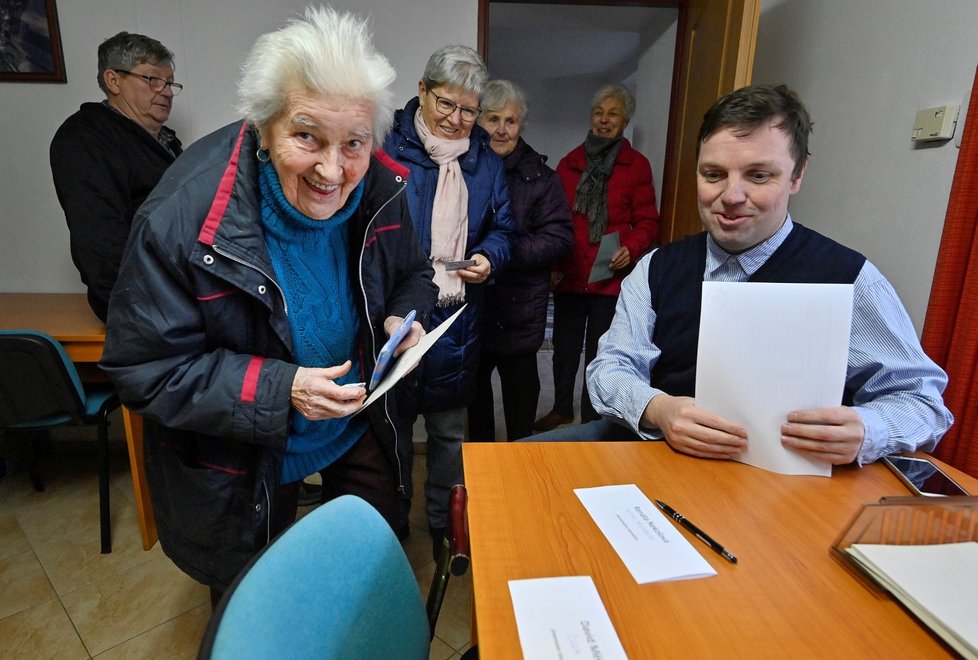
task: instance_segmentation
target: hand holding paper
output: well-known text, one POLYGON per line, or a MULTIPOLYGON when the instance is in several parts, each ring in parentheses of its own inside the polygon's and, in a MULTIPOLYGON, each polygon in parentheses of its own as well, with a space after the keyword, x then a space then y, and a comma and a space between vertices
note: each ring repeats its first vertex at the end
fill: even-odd
POLYGON ((360 410, 364 409, 379 398, 398 382, 402 378, 411 371, 424 355, 465 310, 468 305, 464 305, 440 325, 420 339, 418 343, 410 347, 403 352, 363 404, 360 410))
POLYGON ((836 407, 811 409, 790 412, 787 417, 788 423, 782 426, 782 442, 784 446, 795 450, 816 460, 832 464, 848 464, 855 460, 864 439, 865 431, 862 419, 856 411, 849 407, 840 406, 836 407))
POLYGON ((690 397, 676 397, 664 393, 654 396, 646 408, 643 418, 650 426, 659 428, 663 433, 668 444, 676 450, 696 457, 714 459, 729 459, 740 455, 747 447, 747 432, 744 427, 697 406, 694 399, 690 397))
POLYGON ((361 406, 365 398, 365 390, 361 387, 348 387, 335 383, 334 379, 340 378, 349 372, 352 363, 348 360, 341 365, 324 368, 315 368, 299 367, 295 374, 291 388, 290 403, 298 412, 311 421, 343 417, 355 413, 361 406))
POLYGON ((620 242, 620 236, 619 232, 613 232, 608 234, 603 235, 588 280, 588 284, 608 279, 614 276, 614 272, 611 267, 611 262, 621 247, 620 242))

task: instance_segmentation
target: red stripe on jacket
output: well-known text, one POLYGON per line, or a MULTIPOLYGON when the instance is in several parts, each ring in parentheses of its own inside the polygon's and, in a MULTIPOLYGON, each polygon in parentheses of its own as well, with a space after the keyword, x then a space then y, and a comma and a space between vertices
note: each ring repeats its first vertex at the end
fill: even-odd
POLYGON ((240 397, 241 401, 245 403, 253 403, 255 400, 260 372, 264 361, 264 357, 258 356, 253 356, 246 370, 245 376, 242 385, 240 397))
POLYGON ((224 173, 221 179, 210 209, 206 217, 198 237, 199 241, 209 246, 213 245, 213 240, 230 200, 236 176, 238 170, 240 151, 244 135, 248 125, 247 121, 243 121, 238 135, 236 143, 224 173))
POLYGON ((373 152, 373 156, 396 175, 406 181, 409 177, 410 171, 406 166, 397 161, 381 149, 378 149, 373 152))

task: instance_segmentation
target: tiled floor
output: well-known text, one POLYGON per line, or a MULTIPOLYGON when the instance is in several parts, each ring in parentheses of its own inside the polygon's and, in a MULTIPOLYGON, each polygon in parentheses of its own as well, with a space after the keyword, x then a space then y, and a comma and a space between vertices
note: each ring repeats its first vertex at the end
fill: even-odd
MULTIPOLYGON (((0 658, 44 659, 194 658, 210 616, 209 591, 179 571, 157 546, 149 551, 142 551, 120 421, 113 424, 112 483, 111 487, 113 553, 103 556, 99 551, 96 457, 87 430, 59 430, 39 459, 46 490, 36 494, 22 469, 0 479, 0 658)), ((468 647, 471 604, 471 580, 468 575, 451 579, 429 657, 437 660, 456 658, 468 647)), ((434 572, 423 499, 416 496, 412 509, 412 533, 403 546, 425 595, 434 572)), ((539 409, 543 414, 552 406, 552 382, 549 351, 538 354, 543 388, 539 409)), ((418 486, 424 481, 424 456, 415 457, 414 478, 418 486)), ((503 437, 501 412, 497 412, 497 437, 503 437)))

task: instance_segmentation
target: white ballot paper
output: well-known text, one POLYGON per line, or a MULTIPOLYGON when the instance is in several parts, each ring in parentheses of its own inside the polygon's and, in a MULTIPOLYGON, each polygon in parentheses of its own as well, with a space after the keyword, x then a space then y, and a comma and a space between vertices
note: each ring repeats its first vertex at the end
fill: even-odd
POLYGON ((679 531, 642 492, 635 484, 574 489, 575 493, 638 583, 645 583, 714 576, 717 572, 692 546, 679 531))
POLYGON ((620 232, 613 232, 602 236, 598 251, 589 275, 588 284, 609 279, 614 276, 614 272, 609 265, 615 253, 621 247, 620 242, 620 232))
POLYGON ((614 660, 627 658, 617 634, 590 576, 573 576, 508 581, 522 650, 524 658, 536 660, 567 660, 575 658, 614 660))
POLYGON ((415 345, 407 349, 400 355, 376 388, 365 401, 357 413, 361 411, 379 398, 409 372, 412 368, 466 309, 467 303, 436 328, 427 334, 415 345))
POLYGON ((696 405, 740 424, 748 430, 749 448, 736 460, 780 474, 831 476, 831 464, 808 458, 782 445, 780 428, 792 410, 837 406, 841 405, 846 373, 852 310, 853 286, 845 284, 810 284, 703 282, 703 288, 695 389, 696 405))

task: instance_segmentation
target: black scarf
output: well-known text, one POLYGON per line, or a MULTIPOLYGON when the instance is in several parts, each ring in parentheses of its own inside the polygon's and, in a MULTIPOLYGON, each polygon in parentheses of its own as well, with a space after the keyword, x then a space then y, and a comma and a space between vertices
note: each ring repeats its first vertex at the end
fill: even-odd
POLYGON ((573 210, 588 216, 588 237, 591 244, 599 243, 607 228, 608 220, 608 200, 607 183, 612 173, 614 163, 623 144, 621 136, 613 138, 604 138, 589 132, 585 141, 586 165, 577 187, 573 210))

